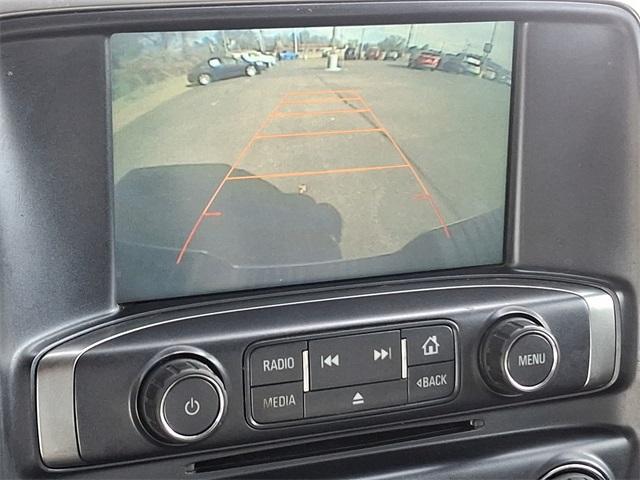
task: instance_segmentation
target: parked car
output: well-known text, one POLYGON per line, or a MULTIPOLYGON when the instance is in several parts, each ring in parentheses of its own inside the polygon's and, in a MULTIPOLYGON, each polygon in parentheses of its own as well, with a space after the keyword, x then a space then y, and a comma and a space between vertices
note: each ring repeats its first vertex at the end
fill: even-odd
POLYGON ((493 81, 497 78, 497 74, 496 71, 491 68, 486 67, 482 70, 481 75, 481 77, 485 79, 493 81))
POLYGON ((382 57, 382 52, 380 48, 376 47, 371 47, 366 50, 365 56, 365 60, 378 60, 382 57))
POLYGON ((353 47, 350 47, 345 50, 344 59, 347 60, 354 60, 358 59, 357 49, 353 47))
POLYGON ((410 58, 408 65, 409 68, 432 70, 437 69, 441 61, 442 56, 440 52, 432 50, 423 51, 416 55, 410 58))
POLYGON ((298 58, 298 54, 292 51, 289 51, 285 50, 278 53, 278 59, 281 61, 287 61, 294 60, 298 58))
POLYGON ((252 77, 264 70, 265 66, 243 60, 228 59, 224 59, 217 57, 213 57, 208 60, 194 67, 187 75, 187 79, 190 84, 209 85, 211 82, 225 79, 245 76, 252 77))
POLYGON ((387 60, 395 61, 398 60, 401 56, 400 52, 396 50, 386 51, 384 58, 385 62, 387 60))
POLYGON ((473 75, 480 75, 481 73, 482 57, 478 55, 470 54, 464 54, 462 60, 465 67, 465 73, 473 75))
POLYGON ((444 55, 441 59, 438 66, 438 70, 450 73, 459 74, 465 73, 465 67, 462 56, 458 54, 449 54, 444 55))
POLYGON ((480 56, 470 54, 461 53, 457 54, 445 54, 442 58, 437 69, 445 72, 459 74, 476 75, 480 75, 481 71, 481 66, 482 60, 480 56))
POLYGON ((240 55, 241 59, 249 63, 264 64, 268 68, 275 66, 277 64, 277 60, 276 56, 257 51, 248 51, 250 52, 245 52, 240 55))

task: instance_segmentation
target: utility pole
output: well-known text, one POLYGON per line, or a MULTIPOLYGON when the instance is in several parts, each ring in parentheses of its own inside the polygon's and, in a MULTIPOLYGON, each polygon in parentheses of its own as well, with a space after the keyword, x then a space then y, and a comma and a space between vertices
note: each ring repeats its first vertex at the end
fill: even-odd
POLYGON ((225 56, 228 56, 229 52, 228 46, 228 42, 225 31, 223 30, 221 30, 221 34, 223 43, 223 47, 225 54, 225 56))
POLYGON ((332 34, 330 44, 331 47, 335 47, 336 45, 336 33, 337 27, 334 26, 332 29, 332 34))
POLYGON ((494 44, 497 26, 497 22, 494 21, 491 34, 489 42, 484 45, 483 51, 483 55, 481 63, 481 75, 482 77, 486 69, 486 64, 489 54, 492 52, 494 44))
POLYGON ((362 56, 363 44, 365 36, 366 29, 362 27, 360 40, 358 48, 358 59, 361 59, 362 56))
POLYGON ((405 50, 407 50, 410 48, 415 26, 414 24, 411 24, 409 28, 409 30, 406 43, 405 50))
POLYGON ((260 50, 263 53, 265 53, 265 46, 264 42, 263 33, 261 29, 258 29, 256 33, 260 50))

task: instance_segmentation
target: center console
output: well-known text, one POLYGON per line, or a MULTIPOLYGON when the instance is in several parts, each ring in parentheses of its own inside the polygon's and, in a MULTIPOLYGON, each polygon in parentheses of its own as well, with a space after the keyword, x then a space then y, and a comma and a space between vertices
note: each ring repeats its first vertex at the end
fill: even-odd
POLYGON ((54 348, 40 360, 37 375, 38 418, 43 460, 54 467, 112 462, 181 452, 205 450, 231 452, 240 447, 271 448, 305 438, 348 435, 359 429, 377 430, 400 421, 409 424, 426 420, 447 426, 447 416, 465 414, 471 419, 484 409, 585 394, 605 388, 616 380, 619 355, 619 326, 615 299, 608 291, 598 287, 553 281, 490 278, 483 281, 448 281, 386 285, 371 288, 292 295, 266 301, 222 302, 177 312, 167 311, 133 317, 123 324, 95 331, 54 348))

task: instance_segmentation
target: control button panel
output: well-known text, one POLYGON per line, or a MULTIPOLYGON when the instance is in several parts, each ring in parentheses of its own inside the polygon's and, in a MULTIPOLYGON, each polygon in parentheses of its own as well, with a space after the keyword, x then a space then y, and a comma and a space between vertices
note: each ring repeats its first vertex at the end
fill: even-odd
POLYGON ((370 383, 400 378, 401 370, 401 344, 399 331, 351 335, 309 341, 309 350, 310 383, 313 390, 370 383))
POLYGON ((442 321, 404 328, 391 328, 381 331, 314 336, 290 342, 272 342, 249 349, 248 360, 249 418, 256 424, 265 425, 286 422, 297 422, 329 416, 354 414, 363 411, 403 407, 414 407, 426 402, 442 402, 451 399, 456 391, 456 369, 457 345, 454 324, 442 321))

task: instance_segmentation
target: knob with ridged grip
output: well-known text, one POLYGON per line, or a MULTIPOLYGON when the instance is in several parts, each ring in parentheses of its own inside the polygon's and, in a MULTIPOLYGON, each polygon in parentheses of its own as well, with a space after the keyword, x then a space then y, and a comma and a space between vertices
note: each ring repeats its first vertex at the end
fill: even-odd
POLYGON ((162 442, 176 444, 192 443, 208 437, 219 424, 224 414, 226 405, 226 395, 224 384, 209 366, 203 362, 195 359, 178 357, 163 362, 150 371, 143 380, 138 396, 138 408, 140 419, 148 433, 162 442))

